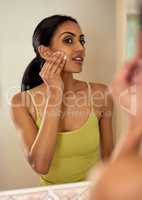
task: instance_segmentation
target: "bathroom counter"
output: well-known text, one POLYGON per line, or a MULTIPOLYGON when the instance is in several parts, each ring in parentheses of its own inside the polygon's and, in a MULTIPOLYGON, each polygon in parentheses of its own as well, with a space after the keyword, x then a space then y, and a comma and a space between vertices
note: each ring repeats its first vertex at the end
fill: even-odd
POLYGON ((73 200, 84 200, 88 199, 88 193, 90 182, 84 181, 86 182, 81 182, 66 184, 50 186, 37 187, 33 188, 19 189, 15 190, 5 191, 0 192, 0 200, 73 200))

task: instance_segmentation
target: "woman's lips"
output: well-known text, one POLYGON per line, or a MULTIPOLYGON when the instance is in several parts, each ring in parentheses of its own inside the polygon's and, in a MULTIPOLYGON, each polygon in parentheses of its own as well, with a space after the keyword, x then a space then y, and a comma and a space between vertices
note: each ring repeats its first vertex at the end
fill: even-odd
POLYGON ((77 63, 82 64, 84 59, 81 57, 75 57, 71 59, 77 63))

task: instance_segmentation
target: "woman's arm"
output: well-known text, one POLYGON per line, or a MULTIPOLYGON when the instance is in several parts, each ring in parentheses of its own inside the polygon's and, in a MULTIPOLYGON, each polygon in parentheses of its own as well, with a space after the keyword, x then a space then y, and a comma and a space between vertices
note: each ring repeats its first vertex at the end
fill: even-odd
POLYGON ((139 154, 142 140, 142 127, 139 123, 139 127, 135 128, 130 130, 131 129, 127 130, 127 131, 120 139, 120 140, 116 146, 116 147, 112 155, 112 160, 116 160, 115 159, 131 155, 137 155, 139 154))
POLYGON ((111 95, 107 86, 103 84, 97 84, 93 83, 92 86, 92 94, 93 100, 94 110, 98 116, 100 133, 100 147, 101 155, 102 159, 105 159, 109 157, 113 149, 113 138, 112 123, 113 105, 112 95, 111 95))
POLYGON ((60 118, 62 102, 63 92, 63 81, 60 74, 65 64, 65 57, 63 53, 54 53, 48 60, 44 65, 41 70, 40 75, 49 91, 49 95, 45 106, 43 115, 41 123, 39 130, 38 131, 31 117, 26 106, 27 105, 22 105, 23 101, 23 93, 18 94, 13 97, 11 103, 11 107, 12 117, 16 127, 20 130, 27 157, 27 159, 34 170, 39 173, 44 174, 48 173, 49 168, 54 154, 56 143, 56 139, 60 118), (13 106, 18 105, 20 106, 13 106))
POLYGON ((56 137, 58 129, 60 118, 61 102, 55 102, 61 98, 58 93, 54 91, 51 91, 51 94, 49 100, 46 104, 46 105, 43 116, 41 125, 39 131, 37 128, 31 116, 28 111, 27 107, 22 105, 22 98, 23 98, 21 93, 18 94, 13 97, 11 103, 11 112, 13 121, 16 127, 19 131, 22 139, 25 154, 28 161, 34 170, 38 173, 43 174, 47 173, 51 163, 54 154, 56 142, 56 137), (52 107, 47 106, 52 104, 51 103, 55 105, 57 105, 52 107))

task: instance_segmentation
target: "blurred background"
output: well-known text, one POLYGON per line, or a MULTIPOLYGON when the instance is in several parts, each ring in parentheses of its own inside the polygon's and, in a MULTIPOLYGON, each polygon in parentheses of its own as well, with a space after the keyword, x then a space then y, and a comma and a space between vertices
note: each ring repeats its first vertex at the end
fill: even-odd
MULTIPOLYGON (((84 80, 99 82, 109 84, 112 80, 116 72, 122 65, 127 55, 131 56, 135 52, 127 52, 127 40, 128 20, 129 22, 129 30, 131 25, 130 18, 137 15, 136 4, 136 0, 108 0, 110 1, 102 0, 74 0, 70 1, 66 0, 43 0, 37 1, 31 0, 20 1, 22 0, 4 1, 0 0, 0 22, 1 26, 0 30, 0 67, 1 71, 0 76, 0 119, 1 117, 0 127, 0 190, 5 190, 38 186, 39 184, 39 177, 33 171, 27 163, 23 155, 22 148, 19 136, 10 118, 9 109, 9 103, 10 97, 20 90, 21 78, 26 67, 35 55, 32 46, 32 34, 37 24, 44 18, 50 15, 57 14, 65 14, 70 15, 77 19, 81 26, 83 31, 87 38, 86 49, 87 47, 86 59, 84 65, 83 72, 77 75, 76 78, 84 80)), ((115 118, 113 126, 118 136, 124 127, 125 121, 122 114, 116 110, 118 113, 115 118)), ((128 38, 133 44, 133 34, 128 38)))

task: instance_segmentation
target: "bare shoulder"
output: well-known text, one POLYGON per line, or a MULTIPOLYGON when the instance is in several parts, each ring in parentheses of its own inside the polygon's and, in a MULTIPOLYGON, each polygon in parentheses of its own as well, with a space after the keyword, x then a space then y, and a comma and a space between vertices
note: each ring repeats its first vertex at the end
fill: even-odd
POLYGON ((24 92, 19 92, 14 95, 11 99, 10 104, 10 112, 11 118, 15 125, 18 129, 23 130, 28 127, 32 127, 34 126, 33 123, 33 119, 31 114, 30 111, 31 102, 29 94, 28 95, 27 91, 22 91, 24 92))
POLYGON ((29 90, 28 89, 29 93, 28 92, 26 91, 19 92, 14 95, 11 99, 11 107, 12 105, 21 104, 19 105, 24 106, 28 108, 29 108, 29 106, 31 102, 31 95, 30 97, 29 92, 31 94, 33 94, 33 96, 41 96, 43 95, 38 95, 36 94, 40 94, 44 93, 44 89, 45 90, 43 86, 43 84, 40 85, 35 87, 29 90))
POLYGON ((22 102, 22 98, 26 95, 25 92, 19 92, 17 93, 13 96, 12 97, 10 102, 11 104, 11 106, 18 104, 22 102))
POLYGON ((26 103, 30 100, 28 93, 25 91, 23 92, 19 92, 14 95, 11 99, 10 102, 10 106, 13 107, 25 107, 29 104, 26 103))
POLYGON ((90 82, 91 88, 93 93, 94 92, 99 91, 104 93, 109 92, 109 88, 108 85, 102 83, 98 83, 90 82))
MULTIPOLYGON (((93 91, 91 91, 94 96, 95 92, 96 94, 99 93, 106 94, 104 93, 109 93, 109 86, 105 84, 101 83, 99 83, 89 82, 89 83, 91 87, 91 90, 93 91)), ((75 85, 77 90, 85 90, 89 87, 87 87, 87 82, 86 81, 76 80, 75 81, 75 85)))
POLYGON ((27 112, 25 100, 26 96, 26 92, 20 92, 16 93, 11 99, 10 102, 10 114, 13 121, 16 126, 17 124, 17 122, 20 122, 18 121, 23 120, 23 113, 27 112))
POLYGON ((92 93, 94 101, 97 102, 101 103, 103 110, 112 110, 113 106, 113 100, 109 87, 109 85, 104 84, 100 83, 96 83, 92 82, 90 83, 91 85, 92 93))

